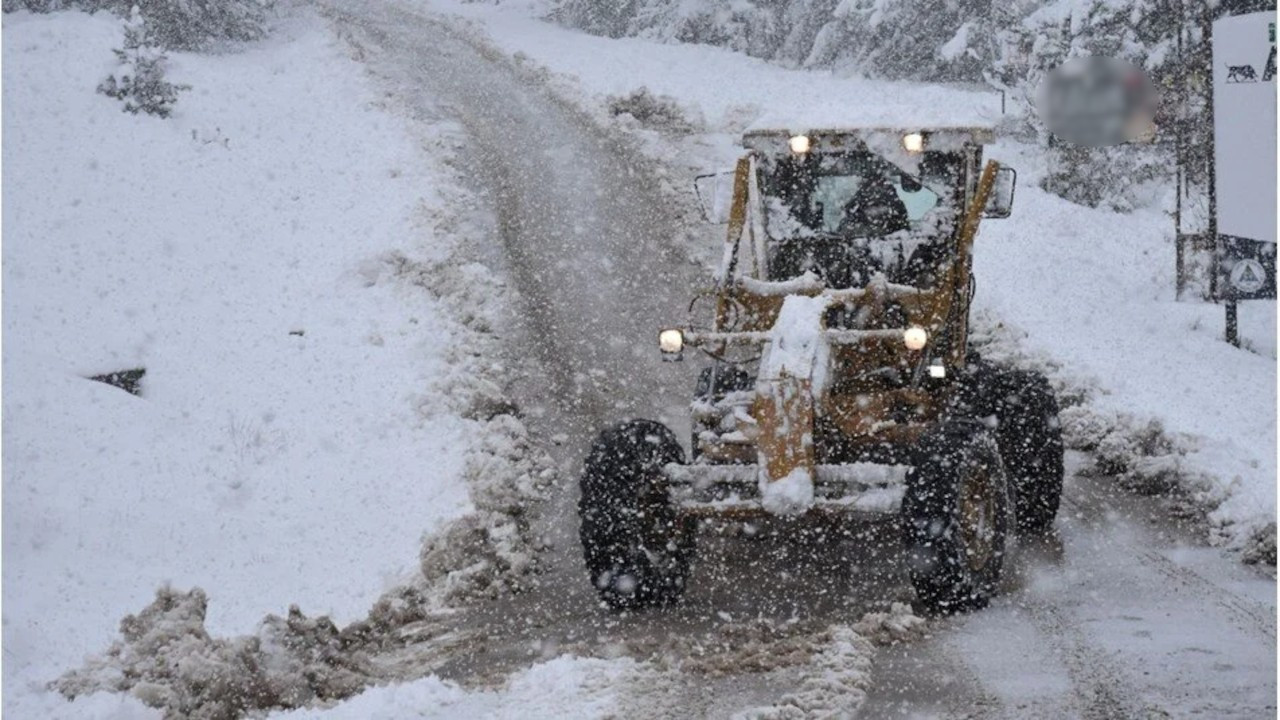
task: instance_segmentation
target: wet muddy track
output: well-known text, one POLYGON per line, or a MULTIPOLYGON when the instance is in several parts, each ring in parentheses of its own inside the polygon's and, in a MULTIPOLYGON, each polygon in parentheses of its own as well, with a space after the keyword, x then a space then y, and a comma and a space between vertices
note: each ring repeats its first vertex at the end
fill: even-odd
MULTIPOLYGON (((477 238, 477 253, 511 280, 522 302, 508 344, 524 373, 514 390, 535 439, 560 465, 562 480, 537 517, 550 548, 539 587, 516 598, 480 603, 449 619, 444 643, 437 627, 430 651, 404 647, 389 665, 403 679, 434 672, 457 680, 487 682, 567 648, 589 655, 603 644, 642 657, 733 619, 804 622, 806 627, 855 622, 862 614, 911 597, 891 521, 821 526, 771 522, 747 537, 735 526, 703 528, 698 559, 683 603, 665 610, 622 616, 601 609, 585 574, 577 541, 576 475, 591 439, 609 423, 642 416, 667 422, 682 438, 688 435, 687 405, 697 363, 662 364, 656 349, 656 328, 683 319, 690 293, 706 280, 680 247, 683 230, 643 159, 450 21, 395 3, 330 2, 325 11, 364 47, 364 59, 411 115, 457 120, 470 139, 461 161, 496 221, 493 238, 477 238)), ((879 651, 864 717, 1177 717, 1197 712, 1214 717, 1259 717, 1274 699, 1275 582, 1225 558, 1167 519, 1160 503, 1113 492, 1105 478, 1071 477, 1056 539, 1026 543, 1010 564, 1007 592, 986 611, 938 621, 929 640, 879 651)), ((701 689, 718 697, 696 701, 694 712, 718 714, 779 692, 751 677, 686 678, 668 703, 692 702, 701 689)), ((1072 468, 1088 468, 1088 457, 1074 457, 1072 468)))

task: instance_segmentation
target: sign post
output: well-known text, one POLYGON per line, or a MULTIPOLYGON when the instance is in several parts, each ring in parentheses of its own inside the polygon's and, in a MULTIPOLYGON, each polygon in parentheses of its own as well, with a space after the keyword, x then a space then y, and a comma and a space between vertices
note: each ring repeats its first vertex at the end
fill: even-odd
POLYGON ((1212 103, 1214 147, 1210 194, 1210 234, 1215 243, 1213 285, 1214 298, 1224 301, 1226 310, 1226 341, 1238 346, 1237 303, 1242 300, 1276 298, 1276 213, 1277 209, 1276 156, 1276 13, 1260 12, 1217 19, 1212 26, 1212 103))

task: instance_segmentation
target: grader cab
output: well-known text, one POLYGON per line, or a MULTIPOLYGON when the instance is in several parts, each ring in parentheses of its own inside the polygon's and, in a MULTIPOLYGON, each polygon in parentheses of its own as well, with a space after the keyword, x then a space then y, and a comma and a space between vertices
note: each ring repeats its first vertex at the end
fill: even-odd
POLYGON ((618 609, 671 603, 681 595, 689 572, 699 519, 897 513, 910 579, 923 606, 944 611, 982 606, 995 590, 1011 534, 1048 528, 1058 508, 1063 468, 1056 400, 1044 376, 987 364, 968 345, 968 316, 975 289, 971 255, 982 218, 1009 217, 1016 177, 1013 171, 981 156, 993 133, 986 128, 857 128, 818 130, 786 128, 748 132, 743 143, 747 151, 731 173, 699 177, 696 188, 709 215, 727 218, 728 230, 714 287, 696 296, 688 325, 659 331, 659 350, 674 361, 696 349, 709 359, 694 394, 689 458, 670 429, 652 421, 630 421, 606 430, 590 450, 581 479, 581 536, 588 570, 603 600, 618 609))

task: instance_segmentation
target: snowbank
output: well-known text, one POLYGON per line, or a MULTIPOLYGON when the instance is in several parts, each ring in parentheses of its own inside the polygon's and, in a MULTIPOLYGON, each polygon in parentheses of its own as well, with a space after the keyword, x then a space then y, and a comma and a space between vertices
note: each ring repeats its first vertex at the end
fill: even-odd
POLYGON ((499 510, 506 497, 472 501, 467 480, 502 460, 519 472, 522 427, 491 428, 508 416, 477 410, 488 390, 452 376, 472 327, 456 321, 439 296, 486 271, 477 265, 440 278, 430 272, 447 254, 429 222, 443 205, 440 165, 424 154, 402 121, 383 112, 361 68, 317 19, 290 19, 267 41, 226 56, 171 54, 170 78, 189 85, 170 120, 131 115, 93 89, 112 68, 121 24, 106 14, 17 12, 4 19, 4 373, 4 708, 15 716, 149 716, 135 700, 90 695, 70 704, 41 690, 44 684, 110 642, 121 617, 149 603, 157 585, 202 586, 210 598, 204 623, 212 636, 251 632, 267 612, 283 613, 292 603, 341 624, 362 617, 383 591, 417 575, 421 537, 480 505, 499 510), (145 366, 140 398, 84 377, 145 366))
MULTIPOLYGON (((1245 558, 1274 558, 1276 493, 1276 303, 1246 302, 1240 312, 1245 349, 1233 349, 1221 341, 1222 308, 1211 304, 1174 302, 1172 221, 1155 208, 1120 214, 1076 206, 1037 188, 1045 169, 1036 149, 1005 142, 990 149, 989 155, 1019 169, 1019 190, 1013 219, 985 222, 974 253, 978 288, 974 326, 999 329, 1018 346, 1006 355, 1053 370, 1057 384, 1088 404, 1092 417, 1111 424, 1102 434, 1133 439, 1154 426, 1173 446, 1155 469, 1210 511, 1219 539, 1246 550, 1245 558)), ((705 171, 729 167, 741 132, 775 107, 793 115, 829 111, 830 97, 876 106, 901 88, 914 97, 915 86, 837 78, 823 72, 784 69, 731 51, 699 45, 671 45, 631 38, 611 39, 577 33, 535 19, 540 3, 506 3, 497 7, 430 0, 430 7, 467 17, 520 62, 561 74, 560 90, 604 118, 610 97, 628 96, 643 87, 701 120, 702 132, 689 135, 623 118, 614 121, 644 139, 646 151, 674 167, 705 171)), ((940 96, 930 113, 963 118, 973 110, 966 100, 940 96)), ((717 245, 709 244, 700 255, 714 260, 717 245)), ((707 234, 708 242, 719 243, 719 233, 707 234)))

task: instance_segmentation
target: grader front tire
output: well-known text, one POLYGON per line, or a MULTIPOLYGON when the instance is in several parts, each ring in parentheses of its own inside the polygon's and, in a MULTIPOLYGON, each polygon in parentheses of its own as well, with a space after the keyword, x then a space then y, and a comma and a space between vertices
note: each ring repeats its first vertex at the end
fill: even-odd
POLYGON ((900 517, 901 529, 909 564, 911 580, 921 603, 931 612, 946 613, 984 607, 995 592, 1002 571, 1007 539, 1012 533, 1013 512, 1005 471, 995 440, 979 422, 949 422, 926 436, 919 443, 915 462, 908 474, 900 517))
POLYGON ((601 599, 615 610, 629 610, 670 604, 682 595, 694 548, 693 522, 678 517, 672 504, 662 470, 668 463, 683 462, 683 452, 673 433, 660 423, 644 420, 631 420, 604 431, 593 445, 584 465, 579 503, 580 535, 587 569, 601 599))

